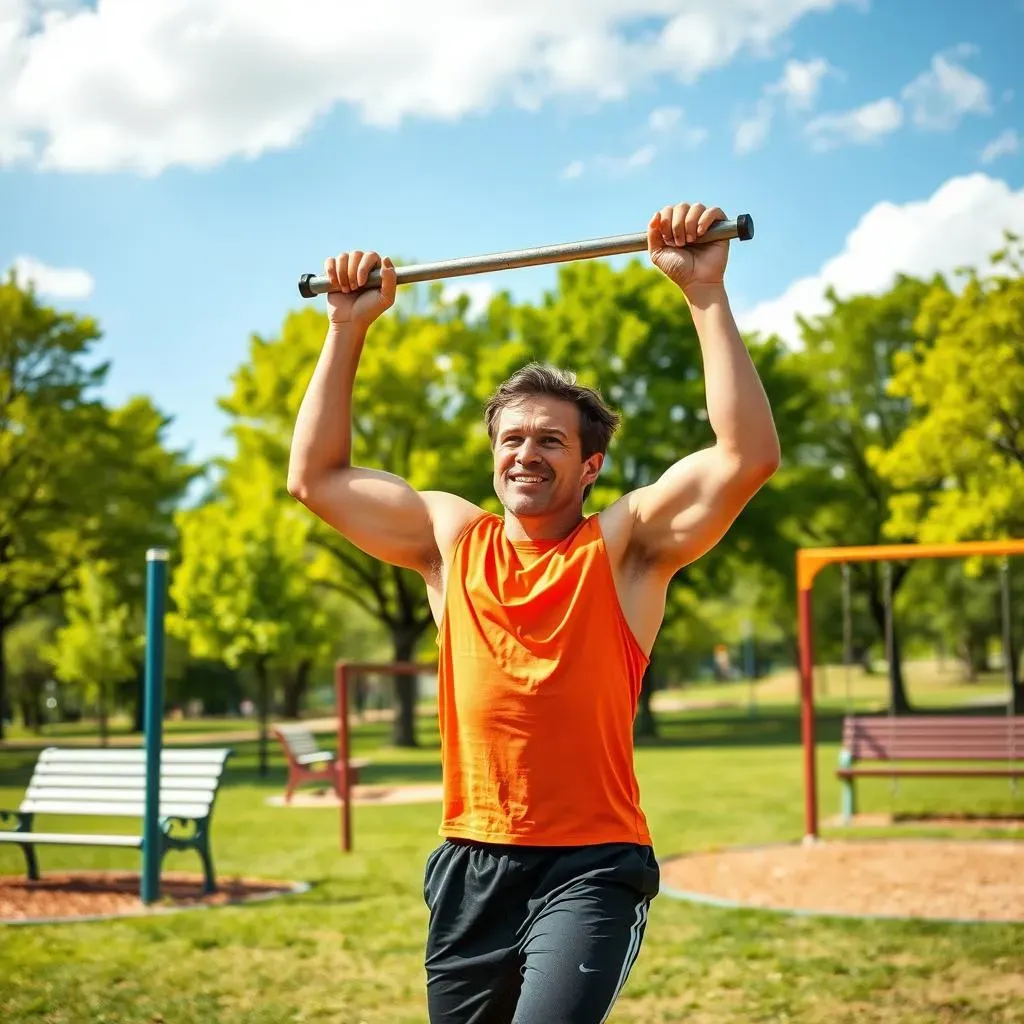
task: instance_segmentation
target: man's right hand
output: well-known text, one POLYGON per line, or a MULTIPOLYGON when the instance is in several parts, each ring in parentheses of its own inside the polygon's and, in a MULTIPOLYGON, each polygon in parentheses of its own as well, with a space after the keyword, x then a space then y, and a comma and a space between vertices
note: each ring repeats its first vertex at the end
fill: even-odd
POLYGON ((394 266, 389 257, 382 260, 376 252, 356 251, 342 253, 325 261, 325 276, 329 279, 331 289, 327 294, 329 320, 332 325, 351 324, 356 328, 363 331, 392 305, 395 299, 397 281, 394 266), (371 270, 381 265, 381 288, 357 291, 365 285, 371 270))

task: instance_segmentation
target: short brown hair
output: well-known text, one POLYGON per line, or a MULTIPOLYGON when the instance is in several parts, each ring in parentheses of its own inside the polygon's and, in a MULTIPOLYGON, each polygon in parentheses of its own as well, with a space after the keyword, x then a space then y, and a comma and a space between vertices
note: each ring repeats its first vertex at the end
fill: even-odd
POLYGON ((578 384, 576 373, 532 361, 516 372, 499 386, 489 400, 485 408, 485 421, 490 441, 494 444, 498 418, 502 409, 530 396, 547 395, 573 403, 579 410, 582 456, 586 458, 595 453, 606 454, 612 437, 621 421, 618 414, 608 407, 600 393, 596 389, 578 384))

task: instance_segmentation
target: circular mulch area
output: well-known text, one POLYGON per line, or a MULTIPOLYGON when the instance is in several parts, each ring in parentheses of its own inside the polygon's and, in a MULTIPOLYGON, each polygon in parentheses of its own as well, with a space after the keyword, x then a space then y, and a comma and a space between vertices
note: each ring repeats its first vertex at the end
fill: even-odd
POLYGON ((696 853, 666 860, 661 867, 665 893, 673 897, 723 906, 780 910, 793 913, 867 917, 919 918, 938 920, 1005 922, 1024 922, 1024 845, 1010 841, 880 840, 876 841, 829 841, 696 853))
POLYGON ((233 878, 218 879, 218 892, 206 895, 202 893, 203 876, 183 873, 165 872, 161 875, 161 899, 148 906, 142 904, 139 894, 140 878, 139 872, 97 871, 68 873, 46 872, 39 881, 29 881, 23 876, 0 876, 0 922, 9 924, 93 920, 111 917, 144 916, 174 911, 240 904, 304 891, 309 887, 302 883, 233 878))

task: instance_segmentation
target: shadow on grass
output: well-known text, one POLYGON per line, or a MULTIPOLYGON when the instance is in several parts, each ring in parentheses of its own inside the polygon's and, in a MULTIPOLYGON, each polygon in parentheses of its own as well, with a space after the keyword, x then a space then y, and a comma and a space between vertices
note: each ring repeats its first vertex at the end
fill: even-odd
MULTIPOLYGON (((637 748, 721 748, 725 747, 744 748, 772 746, 799 746, 802 741, 799 713, 790 709, 763 709, 750 716, 746 711, 689 712, 684 714, 661 713, 656 720, 657 735, 653 737, 637 737, 637 748)), ((841 739, 843 715, 839 712, 820 712, 814 721, 817 743, 836 743, 841 739)))

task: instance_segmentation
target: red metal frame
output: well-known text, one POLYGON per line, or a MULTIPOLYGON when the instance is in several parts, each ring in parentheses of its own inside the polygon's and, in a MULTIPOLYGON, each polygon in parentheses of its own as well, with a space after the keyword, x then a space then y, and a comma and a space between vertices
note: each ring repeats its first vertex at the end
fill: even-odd
POLYGON ((365 663, 338 661, 335 668, 336 702, 338 717, 337 763, 338 786, 341 809, 341 844, 343 852, 351 852, 353 847, 351 803, 351 787, 353 772, 350 762, 349 721, 348 708, 349 680, 351 674, 371 672, 393 675, 416 675, 436 672, 437 666, 431 663, 399 662, 389 663, 365 663))
POLYGON ((1010 556, 1024 554, 1024 540, 1012 539, 1001 541, 979 541, 938 544, 908 544, 799 549, 796 556, 798 599, 798 636, 805 801, 805 839, 817 839, 819 830, 815 738, 813 670, 814 665, 812 596, 814 579, 821 570, 830 564, 863 561, 898 561, 931 558, 1010 556))

